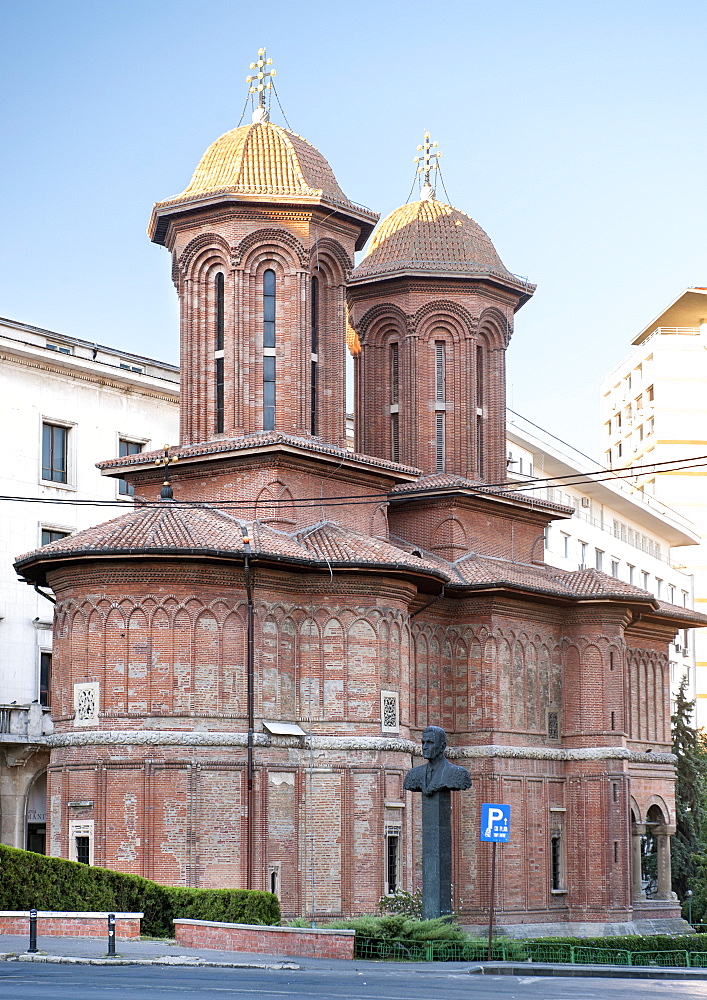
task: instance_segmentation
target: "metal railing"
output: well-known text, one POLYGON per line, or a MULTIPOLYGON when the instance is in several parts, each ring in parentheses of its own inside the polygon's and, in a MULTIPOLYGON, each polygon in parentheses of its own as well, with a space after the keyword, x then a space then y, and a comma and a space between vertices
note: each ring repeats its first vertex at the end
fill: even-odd
MULTIPOLYGON (((657 951, 634 951, 578 945, 561 942, 554 943, 505 939, 496 939, 491 945, 491 960, 578 965, 612 965, 634 967, 693 968, 707 968, 707 950, 666 949, 657 951)), ((367 938, 356 934, 355 958, 376 960, 410 962, 439 961, 486 961, 488 957, 488 941, 479 939, 468 941, 388 939, 367 938)))

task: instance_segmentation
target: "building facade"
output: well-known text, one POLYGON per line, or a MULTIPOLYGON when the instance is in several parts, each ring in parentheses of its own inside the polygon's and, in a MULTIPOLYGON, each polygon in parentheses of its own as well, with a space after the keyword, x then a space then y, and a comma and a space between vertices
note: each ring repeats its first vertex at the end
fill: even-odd
POLYGON ((132 505, 131 489, 125 481, 105 479, 96 468, 96 462, 111 454, 116 456, 150 449, 178 437, 178 371, 174 367, 117 350, 9 320, 0 320, 0 373, 7 430, 2 446, 2 519, 0 571, 0 744, 0 842, 41 851, 45 850, 47 738, 50 734, 53 608, 50 593, 36 591, 19 580, 11 565, 19 548, 30 549, 66 537, 132 505))
POLYGON ((508 925, 600 923, 680 918, 670 887, 669 838, 674 827, 673 760, 670 754, 668 649, 676 631, 707 620, 597 569, 563 570, 544 563, 546 525, 570 518, 574 508, 510 488, 506 478, 505 355, 516 313, 534 289, 505 268, 487 235, 469 216, 437 200, 430 184, 381 224, 358 268, 352 258, 373 231, 377 216, 346 198, 324 157, 304 139, 270 121, 261 102, 250 124, 230 131, 209 146, 184 193, 155 205, 149 234, 170 252, 181 312, 182 380, 179 445, 169 451, 106 459, 101 470, 135 486, 134 511, 20 557, 16 569, 29 582, 51 587, 57 598, 48 802, 50 854, 75 857, 80 846, 95 863, 177 884, 263 888, 278 892, 284 913, 316 919, 375 910, 381 894, 420 884, 420 803, 402 789, 404 773, 419 759, 419 733, 431 722, 447 729, 451 757, 471 771, 473 788, 454 797, 454 907, 470 926, 486 920, 491 857, 476 838, 481 802, 510 802, 515 834, 501 853, 499 921, 508 925), (345 448, 344 352, 346 338, 355 354, 356 451, 345 448), (657 899, 645 900, 641 884, 640 841, 648 823, 659 847, 657 899))
MULTIPOLYGON (((646 494, 659 500, 692 521, 700 537, 699 545, 679 549, 674 555, 694 578, 695 609, 707 610, 707 505, 704 488, 705 477, 704 456, 707 452, 707 288, 688 288, 633 339, 631 352, 607 376, 602 385, 602 420, 606 459, 609 467, 635 470, 634 485, 646 494)), ((696 665, 697 725, 707 726, 707 646, 703 632, 699 629, 694 636, 696 665)))

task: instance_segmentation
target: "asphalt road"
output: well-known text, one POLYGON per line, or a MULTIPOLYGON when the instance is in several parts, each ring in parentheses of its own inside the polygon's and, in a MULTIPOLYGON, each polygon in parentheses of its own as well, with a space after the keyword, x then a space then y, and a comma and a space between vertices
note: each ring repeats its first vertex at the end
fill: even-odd
POLYGON ((219 1000, 257 998, 263 1000, 439 1000, 614 1000, 683 1000, 707 997, 707 982, 655 981, 651 980, 485 976, 456 972, 415 973, 401 969, 331 970, 272 971, 241 969, 142 967, 128 966, 116 968, 104 967, 3 963, 0 967, 0 1000, 184 1000, 189 997, 219 1000))

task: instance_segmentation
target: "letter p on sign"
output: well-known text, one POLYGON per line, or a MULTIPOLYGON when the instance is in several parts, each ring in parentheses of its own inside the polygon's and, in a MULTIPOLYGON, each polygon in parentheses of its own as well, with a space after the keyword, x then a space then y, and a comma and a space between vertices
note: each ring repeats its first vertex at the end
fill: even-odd
POLYGON ((482 805, 480 839, 484 841, 507 842, 510 837, 510 805, 484 803, 482 805))

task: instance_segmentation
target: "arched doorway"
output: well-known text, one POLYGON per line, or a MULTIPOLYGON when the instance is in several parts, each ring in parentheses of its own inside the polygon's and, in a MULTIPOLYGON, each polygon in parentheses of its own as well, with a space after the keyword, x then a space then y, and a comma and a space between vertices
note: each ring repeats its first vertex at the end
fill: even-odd
POLYGON ((25 846, 27 850, 46 855, 46 803, 47 781, 46 770, 37 775, 33 781, 27 793, 25 816, 25 846))

